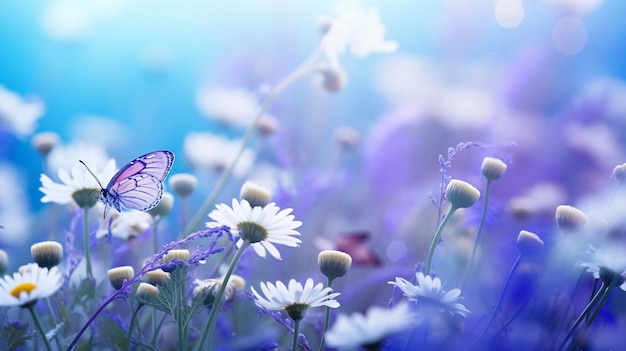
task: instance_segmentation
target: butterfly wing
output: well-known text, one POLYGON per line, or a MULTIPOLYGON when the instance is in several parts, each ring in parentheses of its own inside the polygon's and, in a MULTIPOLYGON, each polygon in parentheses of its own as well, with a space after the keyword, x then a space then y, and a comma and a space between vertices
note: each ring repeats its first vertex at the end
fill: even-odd
POLYGON ((156 206, 162 197, 163 187, 162 181, 166 178, 172 166, 174 159, 173 153, 166 151, 156 151, 141 156, 130 162, 120 169, 112 178, 108 184, 106 190, 108 197, 106 203, 113 206, 119 211, 121 207, 146 211, 156 206))
POLYGON ((152 176, 145 174, 136 174, 123 179, 115 184, 108 190, 110 201, 113 205, 119 211, 121 207, 128 209, 135 209, 145 211, 151 209, 157 205, 162 197, 163 189, 162 181, 152 176))

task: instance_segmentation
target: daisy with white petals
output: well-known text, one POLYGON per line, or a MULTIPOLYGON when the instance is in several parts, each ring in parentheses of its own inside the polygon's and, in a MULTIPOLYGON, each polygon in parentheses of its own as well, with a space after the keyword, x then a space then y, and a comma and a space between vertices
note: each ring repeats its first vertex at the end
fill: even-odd
POLYGON ((239 238, 236 244, 238 249, 230 263, 219 290, 217 295, 207 323, 200 339, 199 345, 204 345, 207 338, 212 332, 223 297, 231 275, 244 250, 250 245, 260 257, 265 257, 267 251, 275 258, 280 260, 281 256, 274 244, 280 244, 292 247, 298 247, 301 242, 297 237, 301 234, 295 230, 303 224, 299 221, 295 221, 294 216, 290 214, 293 209, 281 209, 274 203, 270 203, 264 206, 251 206, 247 200, 232 199, 232 208, 225 204, 218 204, 209 216, 215 222, 207 222, 206 227, 211 228, 225 226, 229 227, 231 234, 239 238))
MULTIPOLYGON (((91 207, 98 201, 100 188, 98 183, 85 167, 80 164, 71 168, 71 174, 64 169, 58 170, 58 176, 62 183, 56 183, 50 179, 47 175, 41 174, 40 179, 42 186, 38 189, 45 194, 41 200, 44 203, 52 202, 63 205, 68 204, 74 204, 82 208, 86 206, 91 207)), ((104 169, 100 171, 93 169, 95 176, 102 182, 106 182, 113 177, 116 171, 116 165, 114 160, 110 160, 104 169)))
POLYGON ((0 306, 19 306, 28 309, 48 351, 52 350, 42 326, 33 307, 39 298, 45 298, 53 295, 62 286, 62 275, 55 266, 50 269, 39 267, 36 263, 32 263, 25 266, 11 276, 7 275, 0 280, 0 306))
MULTIPOLYGON (((265 283, 261 282, 260 284, 264 297, 260 294, 252 287, 252 291, 256 299, 255 303, 259 306, 271 310, 286 310, 293 319, 297 319, 298 315, 294 316, 288 311, 295 307, 302 309, 306 309, 314 307, 327 306, 333 308, 337 308, 341 305, 335 299, 341 293, 332 293, 332 288, 324 287, 322 283, 314 284, 314 280, 308 277, 304 286, 294 279, 289 280, 288 286, 278 280, 275 285, 270 282, 265 283)), ((305 314, 301 313, 302 317, 305 314)))
POLYGON ((350 315, 340 314, 332 328, 326 334, 326 340, 328 345, 340 349, 355 349, 359 347, 364 347, 377 345, 381 345, 385 338, 391 335, 413 328, 419 321, 418 315, 411 311, 409 304, 405 302, 394 306, 390 309, 385 309, 377 306, 373 306, 369 308, 366 315, 359 313, 355 313, 350 315))
POLYGON ((240 237, 237 246, 241 247, 244 240, 248 241, 259 256, 266 257, 266 251, 276 259, 282 258, 274 243, 297 248, 302 241, 295 236, 301 235, 295 229, 301 226, 302 222, 294 220, 295 216, 291 215, 292 209, 281 209, 273 202, 263 207, 259 206, 251 207, 247 200, 232 199, 232 207, 222 204, 216 205, 217 209, 211 212, 209 216, 215 222, 207 222, 207 227, 212 228, 222 226, 228 226, 233 235, 240 237))
POLYGON ((332 293, 332 288, 324 287, 322 283, 314 284, 312 279, 308 277, 304 286, 292 278, 286 287, 281 281, 277 281, 275 285, 270 282, 260 284, 264 297, 253 288, 252 291, 256 298, 255 303, 259 306, 271 310, 285 310, 289 316, 295 323, 292 350, 297 350, 299 324, 309 308, 322 306, 326 306, 332 308, 337 308, 341 305, 335 299, 340 293, 332 293))
POLYGON ((56 267, 49 269, 39 267, 37 264, 33 263, 26 266, 21 273, 17 272, 11 276, 7 275, 0 280, 0 306, 16 306, 27 307, 35 303, 40 298, 51 297, 61 286, 63 278, 56 267))
POLYGON ((459 302, 462 298, 460 289, 453 289, 447 292, 443 290, 441 280, 437 277, 433 278, 429 275, 425 275, 421 272, 416 273, 417 285, 414 285, 405 279, 400 277, 396 277, 395 281, 388 283, 398 287, 410 301, 421 302, 435 306, 441 312, 446 311, 453 315, 457 314, 466 318, 470 312, 464 305, 459 302))

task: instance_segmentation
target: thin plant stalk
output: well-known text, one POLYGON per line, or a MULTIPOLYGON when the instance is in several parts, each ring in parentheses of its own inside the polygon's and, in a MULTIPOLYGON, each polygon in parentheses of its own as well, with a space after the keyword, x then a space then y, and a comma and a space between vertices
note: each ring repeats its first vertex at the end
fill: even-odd
POLYGON ((444 228, 447 224, 452 216, 452 215, 459 207, 451 206, 439 226, 434 236, 429 249, 424 274, 429 275, 431 270, 432 260, 434 256, 434 252, 438 243, 444 228))
POLYGON ((512 277, 519 267, 523 257, 519 255, 516 260, 511 269, 505 281, 503 288, 496 305, 487 323, 479 335, 477 341, 477 345, 482 338, 485 334, 495 319, 503 302, 504 298, 512 280, 512 277))
POLYGON ((90 245, 88 223, 88 213, 89 209, 84 207, 83 212, 83 222, 84 242, 84 246, 86 265, 86 272, 88 279, 93 277, 90 255, 90 245))
POLYGON ((572 326, 559 346, 557 350, 563 350, 567 344, 568 341, 572 336, 578 327, 585 317, 591 310, 593 307, 601 298, 606 292, 608 290, 608 286, 606 284, 602 283, 601 287, 593 298, 578 317, 572 326))
MULTIPOLYGON (((330 317, 331 309, 329 306, 326 306, 325 313, 325 317, 323 329, 320 342, 319 351, 323 351, 325 343, 325 335, 328 329, 330 321, 330 317)), ((334 281, 334 278, 329 277, 327 280, 327 287, 331 288, 334 281)))
POLYGON ((296 319, 298 320, 294 320, 294 333, 292 346, 292 350, 295 351, 296 351, 298 346, 298 342, 299 328, 301 319, 296 319))
POLYGON ((465 274, 462 281, 461 286, 461 291, 464 288, 468 278, 472 270, 474 259, 476 254, 480 239, 482 235, 488 207, 488 202, 491 185, 492 180, 488 179, 485 190, 483 207, 482 211, 481 216, 479 227, 475 238, 470 256, 467 262, 465 274))
POLYGON ((209 319, 202 333, 202 336, 197 346, 196 350, 200 351, 207 340, 211 343, 211 338, 218 314, 222 304, 222 300, 230 278, 244 250, 250 245, 250 241, 244 240, 242 245, 240 246, 232 260, 223 279, 212 306, 209 319))
POLYGON ((299 79, 318 70, 317 66, 312 64, 322 52, 318 49, 295 70, 282 81, 274 86, 257 112, 254 119, 247 129, 242 139, 237 153, 231 162, 221 175, 213 189, 205 201, 184 229, 182 233, 183 237, 194 231, 200 224, 208 212, 213 206, 217 198, 230 178, 245 149, 255 132, 258 122, 279 95, 288 87, 299 79))
POLYGON ((48 340, 47 339, 46 334, 34 310, 34 304, 31 304, 28 308, 36 327, 38 331, 41 335, 45 345, 47 351, 52 351, 51 345, 50 345, 48 340))
POLYGON ((126 350, 129 351, 131 350, 132 330, 133 331, 135 324, 136 318, 140 310, 144 305, 143 303, 139 303, 137 308, 133 311, 131 318, 127 335, 127 341, 126 350))

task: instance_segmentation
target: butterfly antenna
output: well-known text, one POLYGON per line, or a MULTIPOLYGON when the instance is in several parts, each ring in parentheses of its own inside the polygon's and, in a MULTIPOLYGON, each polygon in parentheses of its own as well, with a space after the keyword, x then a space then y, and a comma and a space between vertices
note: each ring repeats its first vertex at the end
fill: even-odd
POLYGON ((79 160, 80 163, 83 164, 90 174, 92 175, 99 185, 101 189, 105 189, 104 188, 96 176, 82 160, 79 160))

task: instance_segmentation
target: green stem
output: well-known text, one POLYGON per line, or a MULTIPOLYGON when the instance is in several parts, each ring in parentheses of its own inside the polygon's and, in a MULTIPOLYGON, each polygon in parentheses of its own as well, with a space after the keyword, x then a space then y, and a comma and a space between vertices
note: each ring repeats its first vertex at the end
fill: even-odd
MULTIPOLYGON (((168 315, 164 313, 161 318, 157 326, 153 328, 153 336, 151 340, 151 345, 156 345, 157 339, 158 335, 159 337, 159 332, 161 328, 164 323, 167 316, 168 315)), ((153 310, 153 321, 155 320, 156 316, 156 310, 153 310)))
POLYGON ((84 207, 83 216, 83 220, 84 242, 84 246, 86 265, 86 272, 88 279, 93 277, 90 255, 89 233, 88 224, 88 213, 89 209, 84 207))
MULTIPOLYGON (((230 264, 220 286, 220 288, 211 308, 211 310, 208 322, 205 326, 200 341, 197 345, 196 350, 200 351, 210 335, 212 335, 218 313, 221 307, 223 301, 222 300, 223 297, 228 284, 229 279, 241 256, 244 251, 250 244, 249 240, 244 240, 242 245, 237 251, 230 264)), ((212 341, 209 339, 209 343, 212 341)))
POLYGON ((596 294, 583 311, 578 317, 570 329, 561 343, 557 350, 563 350, 567 344, 568 341, 582 321, 586 315, 590 312, 591 308, 595 305, 608 289, 607 285, 603 283, 600 288, 596 294))
POLYGON ((32 317, 37 329, 41 335, 44 341, 45 346, 48 351, 52 351, 51 347, 41 324, 34 310, 34 303, 27 307, 32 317))
POLYGON ((298 344, 298 339, 300 322, 301 320, 299 319, 297 320, 295 320, 293 341, 292 346, 292 350, 295 351, 297 350, 298 344))
POLYGON ((153 247, 153 251, 154 253, 158 252, 159 248, 158 243, 158 238, 157 233, 158 229, 158 225, 160 221, 160 218, 154 218, 153 221, 152 227, 153 247))
MULTIPOLYGON (((331 311, 330 307, 326 306, 325 314, 325 318, 323 330, 320 344, 319 351, 323 351, 325 343, 325 334, 328 329, 330 321, 330 315, 331 311)), ((327 283, 327 287, 332 287, 332 286, 334 279, 332 278, 328 278, 327 283)))
POLYGON ((432 261, 436 247, 438 243, 444 228, 450 219, 452 215, 459 207, 452 206, 448 211, 444 217, 437 230, 434 236, 429 249, 425 269, 425 275, 429 275, 431 270, 432 261))
POLYGON ((258 122, 279 95, 288 87, 299 79, 310 73, 317 71, 319 67, 311 65, 321 52, 320 50, 316 50, 313 54, 288 76, 271 90, 264 102, 257 112, 253 121, 247 129, 241 141, 237 154, 221 175, 213 189, 198 211, 184 229, 181 236, 184 237, 193 232, 200 224, 209 211, 213 206, 217 198, 230 178, 245 149, 256 130, 258 122))
POLYGON ((132 338, 132 333, 139 310, 145 305, 139 302, 138 306, 133 312, 130 323, 127 335, 127 345, 126 350, 130 351, 130 347, 132 338))
POLYGON ((473 263, 476 253, 480 239, 482 235, 487 212, 488 206, 489 193, 490 193, 491 180, 488 180, 486 186, 485 190, 483 207, 479 226, 473 245, 471 253, 469 258, 467 262, 465 274, 462 281, 461 286, 461 290, 463 290, 465 286, 467 279, 471 272, 473 263))
POLYGON ((598 304, 598 305, 591 316, 587 321, 584 328, 585 330, 589 328, 599 313, 610 294, 614 286, 612 283, 606 290, 598 304))
POLYGON ((495 319, 499 310, 501 306, 507 291, 512 280, 512 277, 518 268, 523 258, 520 254, 517 258, 507 277, 503 288, 498 301, 487 323, 479 335, 477 341, 477 347, 479 341, 480 341, 495 319))

